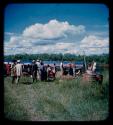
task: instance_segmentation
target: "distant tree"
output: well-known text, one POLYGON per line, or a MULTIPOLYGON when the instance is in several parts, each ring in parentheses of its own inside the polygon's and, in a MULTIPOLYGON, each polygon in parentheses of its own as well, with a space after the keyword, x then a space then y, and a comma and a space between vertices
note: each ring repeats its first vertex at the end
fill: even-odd
MULTIPOLYGON (((24 61, 41 59, 42 60, 49 60, 47 61, 51 60, 58 61, 56 60, 61 61, 61 60, 68 61, 83 61, 84 59, 84 57, 80 55, 76 56, 78 55, 67 53, 63 55, 62 53, 56 54, 52 54, 44 53, 42 54, 23 54, 9 55, 5 55, 4 58, 6 60, 12 60, 16 59, 17 60, 19 59, 24 61)), ((107 54, 103 54, 99 55, 93 55, 85 56, 86 60, 87 63, 92 62, 94 60, 99 63, 108 64, 109 62, 109 55, 107 54)))

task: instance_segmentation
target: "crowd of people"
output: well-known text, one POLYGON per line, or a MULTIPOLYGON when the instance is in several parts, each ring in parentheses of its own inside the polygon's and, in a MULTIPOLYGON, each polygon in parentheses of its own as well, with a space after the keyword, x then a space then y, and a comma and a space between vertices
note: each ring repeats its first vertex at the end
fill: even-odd
POLYGON ((56 71, 56 65, 54 64, 53 66, 47 65, 45 66, 43 62, 40 60, 33 60, 31 65, 27 64, 29 65, 23 65, 20 60, 14 60, 12 64, 9 64, 9 63, 5 65, 4 63, 4 72, 5 76, 11 76, 12 78, 12 83, 19 83, 20 77, 26 74, 27 72, 27 76, 28 75, 33 79, 33 83, 35 81, 42 80, 40 81, 49 80, 49 78, 51 78, 55 79, 57 69, 56 71))
MULTIPOLYGON (((21 64, 23 63, 19 60, 14 60, 13 63, 9 64, 8 62, 8 64, 4 64, 4 75, 7 76, 11 76, 12 78, 12 83, 19 83, 21 76, 29 76, 31 77, 33 82, 40 80, 40 81, 44 81, 55 80, 57 71, 58 71, 55 64, 51 66, 52 65, 44 65, 43 61, 39 60, 32 60, 32 63, 27 65, 21 64)), ((60 63, 59 69, 60 67, 60 76, 63 77, 61 76, 66 76, 67 78, 67 74, 69 76, 75 77, 81 74, 81 71, 79 70, 77 71, 76 66, 77 65, 73 64, 70 63, 67 68, 67 66, 64 66, 63 61, 60 63)), ((92 63, 89 63, 87 68, 86 73, 90 75, 95 74, 96 66, 96 62, 93 61, 92 63)))
MULTIPOLYGON (((21 75, 22 76, 23 76, 27 75, 31 77, 34 83, 36 80, 36 83, 39 79, 41 81, 52 80, 50 79, 55 80, 57 71, 56 64, 52 65, 53 66, 49 65, 44 65, 43 61, 39 60, 32 60, 32 63, 27 65, 22 64, 20 60, 14 60, 13 63, 9 64, 8 62, 8 64, 4 64, 4 72, 5 76, 11 76, 12 78, 12 83, 19 83, 21 75)), ((75 76, 75 67, 77 66, 70 64, 69 65, 68 69, 67 71, 67 67, 64 66, 62 61, 60 64, 60 76, 67 76, 65 75, 75 76)))

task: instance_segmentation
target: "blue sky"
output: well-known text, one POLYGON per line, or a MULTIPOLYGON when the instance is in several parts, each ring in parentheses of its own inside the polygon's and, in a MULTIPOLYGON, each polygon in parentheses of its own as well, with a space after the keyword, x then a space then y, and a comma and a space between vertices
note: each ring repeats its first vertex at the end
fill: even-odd
POLYGON ((109 24, 108 20, 109 16, 109 11, 107 7, 103 4, 10 4, 5 8, 4 15, 4 52, 6 55, 9 54, 28 53, 34 53, 32 54, 39 53, 73 53, 78 54, 76 53, 81 53, 81 51, 85 50, 86 54, 95 54, 108 53, 109 51, 109 24))

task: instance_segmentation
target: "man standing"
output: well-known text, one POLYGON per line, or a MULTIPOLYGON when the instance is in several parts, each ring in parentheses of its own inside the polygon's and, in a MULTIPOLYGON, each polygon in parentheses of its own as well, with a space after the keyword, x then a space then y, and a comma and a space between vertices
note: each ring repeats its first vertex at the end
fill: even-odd
POLYGON ((35 79, 37 82, 37 63, 36 65, 35 60, 33 60, 32 63, 31 68, 31 72, 33 80, 34 83, 35 79))
POLYGON ((51 70, 50 65, 47 65, 47 80, 49 80, 49 74, 51 70))
POLYGON ((56 76, 56 64, 54 63, 53 69, 54 77, 56 76))
POLYGON ((72 76, 73 76, 73 69, 71 64, 70 63, 69 70, 69 75, 72 76))
POLYGON ((22 74, 22 63, 21 65, 20 60, 17 60, 17 63, 15 67, 16 69, 16 77, 17 75, 16 83, 18 83, 22 74))
POLYGON ((40 69, 41 65, 41 61, 39 60, 36 61, 37 69, 37 78, 39 81, 41 77, 41 73, 40 69))
POLYGON ((45 63, 41 62, 40 71, 41 73, 40 78, 42 82, 44 79, 44 69, 45 71, 44 67, 45 69, 44 64, 45 63))

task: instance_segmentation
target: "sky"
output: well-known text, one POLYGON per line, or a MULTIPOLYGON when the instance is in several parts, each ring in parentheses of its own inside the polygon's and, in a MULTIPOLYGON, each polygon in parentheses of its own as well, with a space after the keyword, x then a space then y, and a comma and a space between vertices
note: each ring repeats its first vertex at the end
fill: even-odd
POLYGON ((109 15, 109 10, 106 5, 102 4, 82 4, 84 3, 78 4, 63 4, 57 3, 51 4, 47 3, 49 4, 8 4, 4 10, 4 54, 7 55, 22 54, 26 53, 28 54, 51 53, 59 53, 66 54, 64 53, 78 54, 82 54, 84 50, 86 55, 97 54, 104 54, 102 53, 108 54, 109 52, 109 19, 108 21, 109 15))

